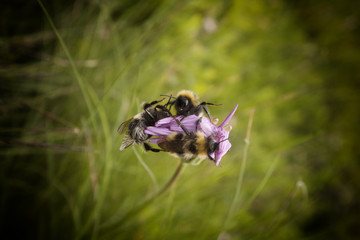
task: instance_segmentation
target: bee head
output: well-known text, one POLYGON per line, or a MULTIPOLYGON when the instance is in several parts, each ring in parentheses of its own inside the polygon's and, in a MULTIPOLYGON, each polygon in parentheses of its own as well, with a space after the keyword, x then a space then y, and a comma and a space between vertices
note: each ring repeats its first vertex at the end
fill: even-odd
POLYGON ((221 143, 216 142, 216 141, 211 135, 208 139, 208 155, 212 154, 213 153, 219 149, 219 144, 221 143))
POLYGON ((216 161, 217 157, 216 151, 219 150, 220 143, 221 143, 228 140, 233 137, 231 137, 226 139, 224 139, 219 142, 216 141, 213 136, 209 136, 207 141, 208 145, 208 150, 207 154, 209 159, 213 161, 216 161), (209 155, 211 155, 212 154, 215 153, 215 159, 209 155))
POLYGON ((177 115, 182 115, 187 116, 191 114, 193 110, 198 104, 197 96, 194 92, 186 90, 183 90, 178 93, 178 94, 174 104, 175 105, 175 109, 177 113, 177 115))

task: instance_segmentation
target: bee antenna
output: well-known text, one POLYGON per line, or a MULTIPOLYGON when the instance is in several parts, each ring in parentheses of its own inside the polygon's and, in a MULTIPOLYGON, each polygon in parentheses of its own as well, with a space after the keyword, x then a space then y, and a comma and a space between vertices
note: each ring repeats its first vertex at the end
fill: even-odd
POLYGON ((217 143, 220 144, 220 143, 230 139, 234 137, 235 136, 232 136, 228 138, 220 141, 220 142, 217 143))
POLYGON ((176 99, 176 97, 174 97, 171 95, 161 95, 159 96, 163 96, 176 99))

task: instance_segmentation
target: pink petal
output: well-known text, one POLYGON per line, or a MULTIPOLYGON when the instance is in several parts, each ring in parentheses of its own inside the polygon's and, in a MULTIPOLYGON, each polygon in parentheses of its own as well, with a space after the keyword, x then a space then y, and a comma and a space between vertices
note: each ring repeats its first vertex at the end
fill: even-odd
POLYGON ((220 163, 222 157, 228 152, 232 145, 231 144, 228 140, 226 141, 225 141, 221 143, 220 144, 219 149, 220 150, 216 151, 216 156, 215 163, 217 167, 220 163))
POLYGON ((237 109, 238 105, 237 103, 235 107, 232 111, 227 117, 222 124, 219 125, 219 128, 222 128, 230 121, 234 114, 237 109))
POLYGON ((217 139, 216 137, 217 142, 220 142, 219 144, 219 148, 216 152, 215 157, 216 155, 215 163, 217 167, 219 165, 222 158, 229 150, 231 148, 231 144, 229 140, 228 141, 229 135, 229 131, 227 131, 222 128, 218 128, 217 130, 218 130, 216 134, 217 134, 217 139), (222 142, 220 141, 224 141, 222 142))
POLYGON ((147 127, 145 131, 144 132, 144 133, 157 136, 166 136, 172 133, 173 132, 166 128, 155 127, 149 126, 151 127, 147 127))
MULTIPOLYGON (((195 132, 196 130, 197 121, 199 120, 199 117, 195 115, 191 115, 187 117, 186 117, 180 121, 183 126, 190 132, 195 132)), ((178 132, 184 132, 183 130, 176 121, 174 121, 169 125, 170 130, 178 132)))
POLYGON ((163 137, 159 137, 155 138, 150 138, 149 141, 151 144, 157 144, 165 140, 167 138, 163 137))
POLYGON ((217 126, 212 123, 207 117, 203 117, 201 120, 200 125, 201 130, 204 132, 205 136, 205 137, 209 137, 211 135, 215 135, 214 132, 215 134, 217 130, 217 126))
POLYGON ((169 124, 173 121, 175 120, 171 117, 169 117, 161 119, 155 123, 155 126, 158 127, 164 125, 169 124))

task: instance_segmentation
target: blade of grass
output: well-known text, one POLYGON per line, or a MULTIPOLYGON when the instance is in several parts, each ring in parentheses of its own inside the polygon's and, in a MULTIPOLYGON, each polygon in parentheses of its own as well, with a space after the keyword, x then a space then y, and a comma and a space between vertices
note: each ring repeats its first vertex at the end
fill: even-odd
POLYGON ((154 184, 156 192, 157 190, 158 192, 159 185, 158 187, 158 183, 156 179, 156 178, 153 173, 149 167, 144 161, 137 151, 135 147, 134 146, 132 147, 135 154, 137 158, 141 164, 148 174, 154 184))
POLYGON ((93 107, 90 101, 88 94, 86 90, 85 84, 82 78, 75 65, 71 55, 69 52, 67 47, 56 27, 49 14, 47 10, 43 4, 41 0, 37 0, 38 3, 42 9, 50 25, 58 39, 61 46, 65 54, 68 59, 72 69, 75 75, 75 77, 80 87, 82 94, 87 106, 89 113, 91 113, 93 109, 93 107))
POLYGON ((74 227, 76 231, 79 229, 80 223, 80 210, 76 204, 72 197, 72 195, 66 188, 66 187, 61 184, 61 183, 54 180, 53 184, 52 182, 52 187, 53 187, 55 191, 57 191, 62 195, 66 202, 70 211, 74 225, 74 227))
POLYGON ((182 161, 180 161, 174 173, 170 179, 164 187, 159 191, 151 197, 143 202, 143 203, 132 209, 120 219, 116 216, 103 224, 102 223, 101 230, 104 231, 109 231, 112 227, 116 226, 120 226, 130 219, 130 218, 134 217, 147 207, 154 201, 168 191, 174 184, 178 178, 184 165, 182 161))
POLYGON ((224 234, 227 227, 233 215, 235 208, 236 204, 237 204, 241 189, 245 171, 247 159, 249 144, 250 146, 250 137, 253 120, 253 117, 255 112, 255 108, 251 108, 248 124, 246 137, 244 141, 245 141, 245 146, 244 148, 240 171, 238 176, 238 180, 236 186, 235 194, 232 202, 226 217, 224 224, 220 233, 219 234, 217 239, 221 239, 222 235, 224 234))
POLYGON ((74 129, 74 131, 79 131, 77 126, 73 123, 58 116, 50 112, 45 111, 31 104, 30 103, 23 100, 20 100, 20 103, 38 112, 46 117, 63 125, 72 129, 74 129))
POLYGON ((293 189, 277 214, 274 218, 267 230, 259 234, 260 238, 258 239, 270 239, 272 235, 281 224, 284 220, 283 218, 282 220, 282 216, 286 215, 285 213, 286 211, 289 207, 292 201, 295 197, 299 189, 302 193, 305 199, 306 202, 308 198, 308 193, 306 185, 302 180, 298 180, 295 185, 293 189))
POLYGON ((263 179, 254 192, 250 198, 248 202, 245 206, 244 209, 248 208, 254 200, 259 194, 263 189, 271 176, 274 170, 276 165, 277 165, 279 158, 279 154, 278 154, 273 161, 271 165, 268 169, 263 179))
MULTIPOLYGON (((93 192, 93 198, 95 202, 98 197, 98 179, 95 166, 95 158, 93 153, 92 152, 88 152, 89 168, 89 172, 91 183, 92 188, 93 192)), ((85 126, 84 133, 87 145, 89 149, 92 149, 92 145, 93 146, 91 137, 89 133, 89 131, 85 126)), ((85 125, 86 127, 86 123, 84 123, 85 125)))
POLYGON ((63 145, 58 145, 45 143, 33 142, 28 142, 16 140, 4 139, 0 139, 0 141, 1 141, 8 144, 20 145, 30 147, 36 147, 52 149, 63 150, 72 151, 89 152, 90 150, 86 147, 71 146, 63 145))
MULTIPOLYGON (((96 239, 98 235, 99 228, 99 224, 101 220, 101 210, 106 198, 106 196, 108 193, 108 186, 110 181, 111 175, 111 171, 113 167, 113 162, 112 153, 113 151, 112 146, 112 142, 109 123, 107 115, 105 111, 104 106, 92 88, 89 88, 89 93, 91 97, 95 104, 95 112, 98 113, 103 131, 105 148, 104 165, 104 172, 102 173, 103 177, 102 179, 99 197, 94 209, 95 212, 93 222, 94 220, 94 225, 93 230, 92 239, 96 239)), ((89 217, 89 222, 93 221, 89 217)), ((85 227, 85 232, 87 230, 85 227)), ((87 225, 90 226, 92 225, 87 225)))
POLYGON ((96 239, 97 235, 98 224, 100 220, 100 210, 104 201, 106 195, 108 183, 109 183, 111 170, 112 166, 111 143, 110 141, 111 139, 107 116, 102 104, 100 100, 91 86, 86 86, 86 85, 81 76, 75 65, 71 55, 56 27, 41 0, 37 0, 52 28, 56 35, 65 54, 68 59, 75 76, 87 106, 92 124, 95 130, 98 130, 97 126, 94 116, 98 112, 103 130, 105 141, 105 150, 106 156, 105 167, 103 175, 103 179, 100 190, 99 198, 97 203, 94 209, 94 214, 90 214, 94 218, 89 218, 88 221, 80 231, 76 238, 81 238, 85 233, 91 225, 91 222, 94 222, 94 226, 93 230, 92 239, 96 239), (93 102, 92 104, 91 99, 93 102))

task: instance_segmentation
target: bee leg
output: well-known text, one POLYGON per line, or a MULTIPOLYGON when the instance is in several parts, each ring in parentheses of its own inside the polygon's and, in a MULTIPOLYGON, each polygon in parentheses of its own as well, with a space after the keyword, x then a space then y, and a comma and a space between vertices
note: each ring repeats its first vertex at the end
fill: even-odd
POLYGON ((210 113, 207 108, 206 105, 215 106, 219 106, 223 104, 216 104, 204 102, 200 103, 197 107, 198 108, 203 108, 204 112, 206 113, 210 120, 212 120, 210 113))
POLYGON ((148 103, 145 103, 143 109, 144 107, 145 112, 146 110, 146 109, 158 103, 163 101, 165 98, 162 98, 162 99, 148 103))
POLYGON ((172 116, 171 112, 164 106, 166 105, 159 105, 155 106, 155 109, 159 109, 164 111, 168 113, 170 117, 171 116, 172 116))
POLYGON ((169 97, 168 102, 163 106, 167 106, 170 105, 169 112, 170 110, 170 109, 175 102, 176 101, 171 101, 172 97, 173 98, 177 99, 171 95, 161 95, 159 96, 164 96, 169 97))
POLYGON ((145 151, 159 152, 164 150, 161 149, 158 149, 152 148, 149 144, 144 142, 143 144, 145 149, 145 151))
POLYGON ((168 106, 169 105, 168 109, 170 112, 173 105, 174 105, 175 101, 173 101, 168 103, 164 106, 168 106))
POLYGON ((163 98, 157 101, 154 101, 150 103, 144 103, 143 108, 144 108, 144 112, 155 122, 156 121, 154 116, 149 112, 151 111, 148 111, 148 107, 149 108, 154 105, 164 100, 166 98, 163 98))
POLYGON ((215 162, 215 159, 210 156, 210 154, 207 155, 210 160, 215 162))
POLYGON ((201 122, 202 118, 201 117, 197 120, 196 125, 196 133, 199 129, 199 126, 201 122))
POLYGON ((146 109, 144 109, 145 113, 155 122, 156 121, 154 116, 150 113, 151 112, 146 109))
POLYGON ((182 158, 181 160, 185 163, 191 163, 195 158, 196 157, 187 159, 182 158))
POLYGON ((164 106, 168 108, 169 111, 171 111, 171 109, 174 104, 176 99, 176 97, 174 97, 170 94, 171 95, 161 95, 159 96, 164 96, 169 98, 168 101, 164 106), (175 100, 171 101, 171 99, 175 99, 175 100))
POLYGON ((171 98, 173 98, 171 94, 169 97, 168 95, 169 99, 167 103, 163 105, 166 109, 167 108, 168 111, 166 112, 170 112, 173 105, 174 105, 175 101, 171 101, 171 98))
POLYGON ((177 123, 182 129, 186 135, 190 135, 190 133, 188 129, 176 118, 173 116, 172 116, 177 123))
POLYGON ((163 110, 167 112, 168 112, 168 113, 177 123, 182 129, 185 133, 185 134, 190 135, 190 133, 187 129, 176 117, 171 114, 171 113, 165 106, 161 105, 158 105, 154 108, 158 108, 163 110))

